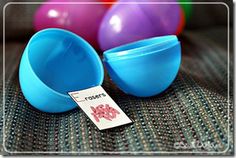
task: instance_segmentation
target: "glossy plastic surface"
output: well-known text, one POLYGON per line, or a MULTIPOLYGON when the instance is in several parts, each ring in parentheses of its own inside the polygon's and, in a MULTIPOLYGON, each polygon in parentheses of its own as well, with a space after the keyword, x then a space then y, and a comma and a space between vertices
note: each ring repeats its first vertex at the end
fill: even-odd
POLYGON ((98 30, 102 19, 106 12, 109 8, 108 6, 100 4, 82 4, 82 2, 99 2, 96 0, 85 0, 87 1, 81 0, 50 0, 46 2, 81 2, 81 4, 42 4, 38 9, 35 14, 34 19, 34 27, 36 31, 37 31, 48 28, 60 28, 68 30, 73 32, 80 36, 90 43, 93 47, 98 48, 97 35, 98 37, 98 30))
MULTIPOLYGON (((111 8, 106 14, 102 21, 99 31, 98 39, 101 49, 105 50, 125 44, 139 40, 152 37, 166 35, 175 34, 179 25, 181 16, 180 17, 181 11, 181 7, 177 4, 140 4, 136 3, 130 4, 123 4, 118 2, 111 7, 111 8)), ((128 1, 135 2, 134 0, 122 0, 125 2, 130 2, 128 1)), ((145 0, 146 2, 150 2, 150 0, 145 0)), ((171 0, 175 2, 175 0, 171 0)))
POLYGON ((169 36, 165 37, 158 37, 161 39, 154 38, 136 42, 106 51, 104 54, 104 62, 110 76, 113 82, 122 90, 126 93, 129 94, 140 97, 148 97, 156 95, 162 92, 168 88, 174 80, 178 72, 180 66, 181 60, 181 49, 180 44, 177 38, 173 36, 169 36), (153 44, 153 42, 157 42, 157 45, 153 44), (150 41, 150 45, 146 44, 150 41), (142 41, 144 44, 142 47, 142 41), (118 55, 115 57, 116 53, 118 55), (163 43, 161 42, 163 39, 163 43))
POLYGON ((30 40, 24 51, 21 61, 19 71, 20 86, 25 97, 34 107, 42 111, 53 113, 64 112, 72 109, 77 106, 67 93, 71 91, 79 90, 88 88, 102 84, 104 75, 103 67, 100 59, 95 51, 88 43, 78 36, 68 31, 60 29, 45 29, 35 34, 30 40))
POLYGON ((104 59, 108 61, 113 60, 118 60, 122 58, 129 58, 138 56, 145 55, 149 53, 155 52, 158 50, 165 49, 173 45, 178 43, 178 38, 174 35, 169 35, 167 36, 163 36, 151 38, 134 42, 117 47, 106 51, 104 54, 104 59))

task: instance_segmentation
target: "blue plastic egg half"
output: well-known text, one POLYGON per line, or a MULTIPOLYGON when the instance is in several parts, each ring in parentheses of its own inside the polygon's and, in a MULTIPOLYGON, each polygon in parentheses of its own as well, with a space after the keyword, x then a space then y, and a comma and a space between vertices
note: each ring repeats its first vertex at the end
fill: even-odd
POLYGON ((112 80, 118 87, 126 93, 139 97, 148 97, 156 95, 162 92, 168 88, 174 80, 178 72, 180 66, 181 60, 181 47, 179 42, 176 36, 171 35, 169 36, 165 36, 152 38, 135 42, 117 47, 104 52, 104 59, 105 65, 112 80))
POLYGON ((78 106, 76 104, 67 93, 71 91, 80 90, 103 84, 102 83, 104 75, 103 65, 99 57, 93 48, 84 40, 78 36, 68 31, 60 29, 46 29, 37 33, 31 38, 26 47, 20 63, 19 74, 20 85, 25 98, 36 108, 45 112, 55 113, 68 111, 78 106))

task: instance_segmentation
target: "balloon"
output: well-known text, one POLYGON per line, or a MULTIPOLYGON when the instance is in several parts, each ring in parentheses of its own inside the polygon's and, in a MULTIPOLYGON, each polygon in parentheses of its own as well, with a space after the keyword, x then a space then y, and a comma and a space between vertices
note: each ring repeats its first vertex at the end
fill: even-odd
MULTIPOLYGON (((170 4, 134 4, 125 4, 117 3, 112 6, 103 19, 100 27, 98 35, 98 39, 100 46, 101 50, 106 50, 120 45, 139 40, 151 37, 171 34, 175 34, 177 29, 179 25, 181 10, 180 6, 177 4, 168 5, 170 4)), ((134 0, 125 0, 128 1, 134 2, 134 0)))
MULTIPOLYGON (((107 6, 99 4, 42 4, 38 9, 35 14, 34 19, 34 27, 36 31, 38 31, 47 28, 60 28, 72 31, 82 37, 86 40, 93 46, 98 49, 97 35, 100 24, 102 19, 106 12, 109 8, 107 6)), ((84 0, 50 0, 47 2, 84 2, 84 0)), ((87 0, 87 2, 98 2, 95 0, 87 0)))

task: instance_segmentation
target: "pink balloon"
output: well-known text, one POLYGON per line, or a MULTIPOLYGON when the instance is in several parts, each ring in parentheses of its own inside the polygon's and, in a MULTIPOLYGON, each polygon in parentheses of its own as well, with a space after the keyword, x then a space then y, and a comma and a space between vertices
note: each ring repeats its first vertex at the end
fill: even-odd
MULTIPOLYGON (((97 35, 98 37, 98 30, 102 19, 108 8, 107 6, 99 4, 42 4, 38 9, 35 14, 34 19, 34 27, 36 31, 38 31, 47 28, 60 28, 72 31, 85 39, 92 45, 96 48, 98 48, 97 35)), ((84 0, 50 0, 47 2, 85 2, 84 0)), ((86 0, 86 2, 97 2, 96 0, 86 0)))

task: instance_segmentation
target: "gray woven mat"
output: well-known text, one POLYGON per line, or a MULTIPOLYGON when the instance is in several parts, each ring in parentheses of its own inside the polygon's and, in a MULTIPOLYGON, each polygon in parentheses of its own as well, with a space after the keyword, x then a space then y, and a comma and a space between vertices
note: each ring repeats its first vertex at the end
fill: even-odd
MULTIPOLYGON (((17 71, 6 84, 6 90, 5 115, 4 119, 5 123, 4 131, 5 141, 4 145, 8 152, 67 152, 71 152, 90 155, 98 153, 109 154, 129 154, 136 155, 143 154, 147 155, 176 154, 176 152, 183 153, 191 153, 211 155, 221 154, 228 155, 233 153, 233 129, 232 124, 233 114, 232 97, 232 86, 228 97, 227 62, 227 52, 208 40, 187 32, 182 40, 183 56, 181 69, 175 81, 165 92, 160 95, 149 98, 138 98, 127 95, 122 92, 111 83, 107 75, 103 84, 105 89, 129 117, 134 120, 133 124, 120 127, 100 132, 86 116, 81 110, 77 109, 61 114, 51 114, 43 113, 33 108, 24 98, 19 87, 17 71), (179 144, 188 145, 186 148, 177 148, 179 144), (195 147, 189 145, 195 142, 195 147)), ((229 84, 233 85, 231 79, 229 84)), ((232 65, 230 70, 232 73, 232 65)))

